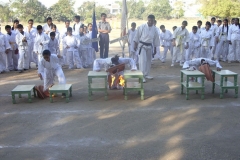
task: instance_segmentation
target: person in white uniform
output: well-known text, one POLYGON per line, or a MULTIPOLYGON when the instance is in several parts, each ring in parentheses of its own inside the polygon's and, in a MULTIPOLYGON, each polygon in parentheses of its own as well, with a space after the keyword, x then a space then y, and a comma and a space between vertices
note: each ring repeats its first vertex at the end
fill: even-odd
POLYGON ((161 55, 163 55, 161 59, 162 63, 165 63, 167 55, 168 50, 169 51, 171 55, 171 59, 172 57, 173 51, 173 47, 171 41, 172 43, 172 33, 168 30, 166 30, 164 25, 161 25, 160 28, 162 32, 160 34, 160 43, 161 47, 165 48, 164 49, 163 54, 161 55))
POLYGON ((19 31, 16 36, 16 43, 18 46, 19 52, 18 67, 19 73, 22 73, 24 69, 25 70, 29 69, 29 44, 31 44, 31 39, 29 34, 28 33, 23 31, 23 25, 19 24, 18 27, 18 31, 19 31))
POLYGON ((52 33, 52 25, 53 27, 52 18, 50 17, 47 18, 47 23, 43 25, 43 32, 48 35, 51 31, 52 33))
POLYGON ((50 35, 50 40, 48 44, 48 50, 52 53, 50 54, 60 55, 59 45, 58 41, 55 37, 55 32, 51 32, 50 35))
POLYGON ((61 38, 60 32, 58 32, 57 27, 54 23, 52 26, 52 31, 48 34, 50 38, 50 33, 53 32, 55 33, 55 38, 58 42, 60 46, 61 38))
POLYGON ((134 49, 134 38, 137 31, 136 28, 136 24, 137 23, 133 22, 131 24, 131 29, 128 30, 128 38, 129 54, 129 58, 131 58, 136 62, 134 63, 138 64, 138 55, 136 51, 134 49))
POLYGON ((172 65, 170 66, 174 66, 174 64, 177 59, 178 56, 180 61, 180 66, 182 66, 185 60, 185 54, 184 56, 185 50, 189 48, 189 33, 186 27, 188 24, 188 22, 187 21, 183 21, 182 24, 182 26, 175 29, 173 35, 173 52, 172 65))
POLYGON ((79 42, 79 46, 78 49, 80 58, 82 62, 83 68, 87 68, 88 66, 88 61, 89 55, 88 48, 89 44, 85 42, 89 40, 90 40, 84 33, 84 26, 81 26, 79 30, 79 34, 75 36, 79 42))
POLYGON ((79 31, 80 27, 84 24, 82 23, 81 23, 80 19, 81 17, 77 15, 76 17, 75 15, 75 24, 73 26, 73 35, 78 35, 79 33, 79 31))
POLYGON ((36 52, 35 54, 33 50, 34 46, 34 41, 37 31, 35 27, 33 27, 33 25, 34 21, 31 19, 29 19, 28 21, 28 25, 25 29, 24 27, 24 32, 28 32, 29 36, 30 34, 31 42, 27 45, 29 45, 29 69, 30 67, 31 62, 35 63, 37 67, 38 61, 37 57, 38 59, 36 52))
MULTIPOLYGON (((89 55, 88 60, 88 65, 93 65, 93 63, 96 58, 96 54, 95 50, 92 46, 92 43, 89 43, 88 46, 88 52, 87 50, 88 54, 88 57, 89 55)), ((89 23, 88 26, 88 33, 85 35, 90 39, 92 39, 92 23, 89 23)))
POLYGON ((9 44, 11 48, 10 49, 7 54, 7 69, 10 71, 16 71, 18 70, 17 66, 18 68, 18 60, 19 56, 16 42, 16 33, 14 32, 12 32, 11 27, 10 25, 6 25, 5 27, 6 33, 7 31, 6 37, 9 44))
POLYGON ((155 16, 153 15, 149 15, 148 18, 148 22, 138 27, 137 32, 134 38, 134 44, 135 42, 134 49, 136 52, 138 48, 139 60, 139 68, 143 73, 144 77, 143 82, 146 82, 145 78, 148 79, 152 79, 154 78, 149 75, 150 73, 151 64, 152 56, 152 50, 154 47, 154 54, 156 54, 156 46, 157 48, 160 44, 159 36, 155 26, 153 25, 155 18, 155 16))
POLYGON ((200 57, 207 58, 211 59, 212 58, 211 54, 211 50, 214 45, 214 42, 215 38, 211 30, 210 31, 211 25, 211 23, 210 22, 206 22, 206 24, 205 29, 202 30, 200 35, 201 41, 201 52, 200 57))
POLYGON ((235 18, 235 24, 231 26, 228 33, 228 37, 229 45, 231 46, 231 50, 229 50, 228 58, 228 62, 231 63, 232 61, 236 61, 240 62, 240 29, 239 18, 235 18))
POLYGON ((52 53, 48 50, 44 50, 42 54, 43 54, 43 58, 39 62, 38 73, 38 77, 44 81, 44 87, 43 91, 45 91, 47 90, 54 85, 54 78, 57 77, 59 82, 59 84, 66 84, 66 80, 61 66, 59 63, 59 58, 63 58, 59 55, 51 54, 52 53))
POLYGON ((214 38, 214 46, 212 46, 211 53, 211 59, 214 59, 215 57, 216 47, 218 39, 219 31, 217 24, 215 24, 216 19, 217 18, 213 17, 211 19, 211 26, 210 30, 212 31, 214 38))
POLYGON ((60 62, 62 66, 67 65, 68 65, 67 60, 66 53, 67 55, 67 49, 63 47, 63 40, 65 36, 66 38, 67 34, 67 28, 70 27, 70 21, 68 20, 65 21, 65 26, 62 30, 60 34, 61 37, 62 49, 63 62, 60 62))
POLYGON ((197 23, 197 32, 200 36, 202 29, 206 29, 205 28, 200 26, 202 26, 202 21, 200 19, 197 23))
POLYGON ((219 27, 219 42, 218 42, 216 50, 217 54, 217 58, 218 62, 220 60, 220 56, 222 56, 222 61, 224 61, 224 63, 227 59, 228 51, 229 47, 229 43, 227 39, 228 35, 229 28, 228 23, 228 19, 224 19, 223 24, 223 25, 219 27))
POLYGON ((186 59, 187 61, 195 58, 199 58, 200 57, 201 45, 201 40, 200 36, 197 32, 198 28, 197 26, 193 26, 192 28, 192 32, 189 34, 190 38, 189 43, 189 47, 186 51, 186 59))
MULTIPOLYGON (((159 60, 157 59, 161 60, 160 46, 156 47, 156 52, 155 56, 153 52, 153 59, 151 60, 159 60)), ((160 29, 161 28, 157 27, 157 22, 158 21, 154 20, 154 26, 156 27, 159 37, 160 40, 160 35, 161 31, 160 33, 160 29)))
POLYGON ((11 48, 9 43, 5 35, 1 33, 1 27, 0 29, 0 73, 4 72, 8 72, 9 70, 7 69, 6 60, 7 59, 6 56, 10 50, 10 48, 11 48))
POLYGON ((48 44, 50 40, 50 39, 47 34, 44 33, 43 30, 42 26, 40 25, 37 26, 37 31, 34 42, 34 51, 38 56, 38 63, 41 60, 42 56, 42 52, 47 49, 48 49, 48 44))
POLYGON ((81 59, 80 59, 78 50, 80 43, 77 38, 73 35, 72 34, 72 29, 70 26, 67 30, 67 34, 68 34, 63 40, 63 46, 67 51, 67 60, 69 65, 69 69, 74 69, 74 64, 76 65, 77 69, 81 69, 82 67, 81 59))

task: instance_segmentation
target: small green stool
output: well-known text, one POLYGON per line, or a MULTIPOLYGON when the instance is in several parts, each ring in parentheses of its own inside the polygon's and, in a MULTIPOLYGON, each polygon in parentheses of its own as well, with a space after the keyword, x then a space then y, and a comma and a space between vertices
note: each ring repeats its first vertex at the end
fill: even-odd
POLYGON ((72 84, 60 84, 56 85, 53 85, 50 89, 49 87, 50 98, 50 102, 53 103, 53 97, 52 99, 54 92, 55 94, 60 93, 65 93, 66 95, 66 100, 67 104, 69 101, 69 97, 72 97, 72 84))
POLYGON ((31 93, 33 89, 34 97, 36 97, 35 86, 36 85, 19 85, 15 87, 11 92, 12 96, 12 100, 13 104, 16 104, 15 95, 16 94, 18 94, 20 99, 21 98, 23 97, 20 95, 25 94, 28 94, 28 102, 31 103, 32 103, 31 93))
POLYGON ((128 95, 127 95, 129 91, 138 91, 138 92, 141 96, 141 100, 144 100, 144 96, 143 79, 143 73, 140 71, 135 71, 125 70, 124 72, 125 86, 123 91, 125 98, 126 101, 128 99, 128 95), (128 79, 132 79, 133 78, 137 78, 138 80, 138 82, 128 82, 128 79))

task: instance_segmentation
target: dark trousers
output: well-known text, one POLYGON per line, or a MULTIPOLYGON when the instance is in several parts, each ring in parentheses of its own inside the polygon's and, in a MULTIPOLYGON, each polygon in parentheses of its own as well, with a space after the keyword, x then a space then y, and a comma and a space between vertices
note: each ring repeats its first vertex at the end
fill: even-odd
POLYGON ((99 43, 100 47, 100 58, 108 58, 109 46, 109 34, 105 33, 100 33, 100 37, 99 35, 100 39, 99 43))

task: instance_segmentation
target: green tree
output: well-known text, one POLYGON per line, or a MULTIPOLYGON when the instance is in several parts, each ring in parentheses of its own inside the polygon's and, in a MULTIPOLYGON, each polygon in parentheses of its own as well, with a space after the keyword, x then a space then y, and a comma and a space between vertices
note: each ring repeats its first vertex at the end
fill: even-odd
POLYGON ((94 6, 95 6, 95 11, 97 21, 98 20, 101 18, 101 13, 105 13, 108 14, 110 13, 109 9, 105 8, 105 7, 100 5, 96 5, 96 7, 95 4, 95 2, 91 1, 85 1, 78 9, 78 13, 81 17, 86 23, 91 23, 92 21, 92 15, 94 7, 94 6))
POLYGON ((12 9, 13 15, 14 18, 18 18, 18 19, 26 21, 30 19, 34 19, 37 22, 43 22, 44 20, 43 14, 44 16, 44 14, 47 10, 46 6, 45 6, 40 2, 37 0, 16 0, 11 4, 10 8, 12 9))
POLYGON ((9 5, 7 4, 2 4, 4 5, 0 5, 0 14, 1 12, 0 16, 1 22, 7 22, 11 20, 12 18, 12 13, 9 8, 9 5))
POLYGON ((144 13, 144 17, 146 17, 150 14, 156 15, 154 16, 158 19, 161 18, 165 18, 167 19, 171 17, 171 14, 172 8, 169 3, 169 0, 150 0, 150 1, 147 7, 145 12, 144 13))
POLYGON ((50 7, 44 15, 46 17, 51 17, 54 19, 52 20, 63 21, 68 20, 72 20, 75 15, 74 9, 73 7, 75 3, 73 0, 59 0, 57 3, 50 7))
POLYGON ((184 9, 183 11, 184 3, 181 1, 176 1, 174 4, 174 9, 172 11, 172 17, 179 18, 180 18, 184 16, 184 9))
POLYGON ((225 18, 238 17, 240 16, 240 12, 239 7, 240 9, 240 4, 239 0, 202 0, 200 1, 202 4, 202 8, 200 10, 201 14, 206 17, 209 16, 214 16, 220 18, 225 18))

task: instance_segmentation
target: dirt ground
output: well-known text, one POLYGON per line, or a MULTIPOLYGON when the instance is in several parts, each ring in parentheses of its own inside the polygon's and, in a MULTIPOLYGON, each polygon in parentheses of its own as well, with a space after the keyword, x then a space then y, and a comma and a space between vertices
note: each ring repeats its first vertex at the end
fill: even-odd
MULTIPOLYGON (((212 95, 211 90, 212 86, 210 82, 205 82, 205 100, 201 100, 201 96, 196 94, 192 91, 190 96, 190 100, 186 100, 184 95, 180 95, 180 66, 170 67, 170 58, 168 54, 167 62, 154 61, 150 74, 155 78, 144 84, 145 94, 145 100, 141 102, 139 94, 130 91, 129 100, 125 101, 121 90, 109 91, 109 100, 105 101, 103 92, 94 92, 93 101, 88 101, 87 74, 90 69, 73 70, 63 69, 68 82, 73 85, 73 96, 68 104, 59 96, 54 98, 54 103, 50 103, 49 99, 42 100, 37 98, 33 98, 33 103, 28 103, 26 94, 21 99, 17 98, 17 104, 12 104, 11 91, 16 85, 27 84, 39 85, 43 82, 38 78, 36 69, 33 64, 32 69, 21 74, 14 72, 0 74, 0 160, 100 160, 191 160, 240 160, 240 149, 240 108, 239 99, 234 98, 234 91, 230 90, 228 94, 224 94, 224 99, 219 99, 220 91, 216 86, 216 93, 212 95)), ((240 63, 221 63, 224 69, 228 69, 240 74, 240 63)), ((110 47, 111 56, 120 51, 117 43, 110 47)), ((114 30, 115 35, 111 37, 117 37, 118 32, 114 30)))
MULTIPOLYGON (((17 98, 17 104, 12 104, 11 95, 11 91, 16 85, 23 84, 33 84, 37 85, 42 83, 36 75, 38 71, 34 68, 22 74, 15 72, 0 74, 0 160, 74 160, 78 159, 89 160, 99 159, 126 160, 142 159, 153 160, 157 159, 166 160, 193 160, 213 159, 236 160, 240 158, 239 147, 240 149, 240 119, 239 115, 240 109, 239 99, 234 98, 234 90, 224 95, 224 99, 219 99, 220 90, 217 87, 215 95, 211 93, 211 82, 206 82, 206 91, 205 100, 201 100, 200 95, 196 95, 192 90, 189 100, 185 100, 185 95, 180 94, 180 66, 170 67, 170 60, 169 56, 166 64, 159 61, 154 61, 152 68, 152 75, 154 79, 144 84, 145 94, 145 100, 141 101, 137 93, 133 92, 129 93, 129 100, 125 101, 121 90, 110 91, 109 100, 105 102, 103 93, 99 92, 94 93, 93 101, 88 101, 87 75, 90 69, 73 70, 63 69, 67 79, 67 83, 73 84, 73 96, 68 104, 59 96, 54 98, 54 103, 50 103, 48 99, 42 100, 35 97, 30 105, 27 101, 27 97, 25 94, 22 99, 17 98)), ((234 63, 230 64, 222 63, 223 68, 239 73, 239 63, 234 63)), ((119 47, 111 47, 111 55, 118 51, 119 47)))

